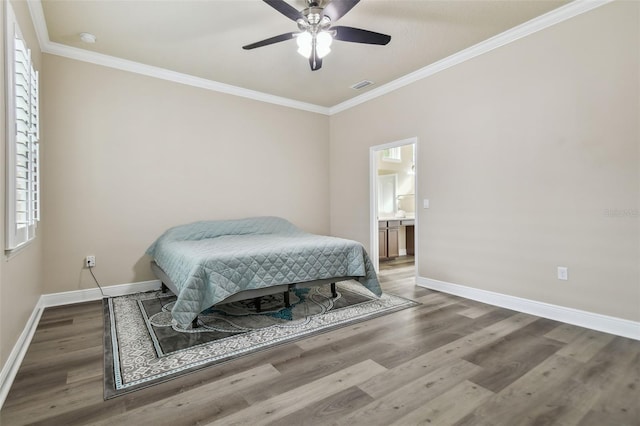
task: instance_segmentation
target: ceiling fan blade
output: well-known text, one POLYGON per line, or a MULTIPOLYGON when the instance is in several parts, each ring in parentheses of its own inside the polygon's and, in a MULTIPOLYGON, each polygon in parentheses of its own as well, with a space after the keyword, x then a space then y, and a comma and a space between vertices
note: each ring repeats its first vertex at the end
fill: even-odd
POLYGON ((324 15, 329 17, 333 23, 335 22, 343 16, 353 8, 361 0, 332 0, 324 9, 324 15))
POLYGON ((391 36, 379 33, 357 28, 341 26, 330 27, 330 30, 335 30, 335 34, 334 39, 342 41, 359 43, 381 45, 385 45, 389 43, 391 39, 391 36))
POLYGON ((296 9, 287 3, 283 0, 262 0, 266 3, 272 7, 285 16, 294 21, 301 18, 304 19, 303 15, 296 9))
POLYGON ((243 49, 248 50, 269 45, 280 42, 289 40, 294 37, 296 33, 292 32, 279 35, 263 40, 247 45, 243 46, 243 49))
POLYGON ((309 61, 312 72, 313 71, 319 70, 322 66, 322 58, 319 58, 316 53, 314 48, 311 57, 310 55, 309 61))

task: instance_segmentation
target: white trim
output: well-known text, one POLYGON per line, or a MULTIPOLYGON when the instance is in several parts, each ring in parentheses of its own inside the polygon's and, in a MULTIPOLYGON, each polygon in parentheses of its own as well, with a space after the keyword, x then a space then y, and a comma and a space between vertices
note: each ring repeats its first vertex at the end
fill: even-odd
POLYGON ((640 322, 633 321, 566 307, 479 289, 417 276, 417 285, 423 287, 455 295, 493 305, 563 322, 599 331, 633 339, 640 340, 640 322))
MULTIPOLYGON (((46 307, 50 307, 98 300, 103 299, 99 289, 92 289, 81 290, 41 295, 19 338, 0 372, 0 410, 3 405, 30 344, 43 312, 46 307)), ((147 281, 110 286, 104 288, 105 293, 108 297, 124 295, 160 289, 162 283, 158 280, 147 281)))
POLYGON ((36 305, 23 330, 12 350, 0 373, 0 409, 2 408, 17 373, 35 332, 44 308, 40 304, 40 299, 36 305))
POLYGON ((37 0, 28 2, 30 12, 42 52, 116 69, 157 78, 204 89, 296 109, 327 115, 329 114, 329 108, 239 87, 166 69, 74 47, 50 41, 41 1, 37 0))
MULTIPOLYGON (((87 289, 57 293, 45 294, 41 295, 40 302, 43 307, 50 307, 99 300, 103 298, 102 294, 98 288, 87 289)), ((161 284, 160 280, 152 280, 148 281, 102 287, 106 297, 112 297, 148 291, 157 290, 161 288, 161 284)))
POLYGON ((40 46, 42 52, 162 79, 214 91, 297 109, 331 116, 388 93, 502 46, 606 4, 614 0, 576 0, 461 51, 379 87, 329 108, 222 83, 106 55, 52 42, 49 38, 41 0, 27 1, 40 46))
POLYGON ((552 26, 613 1, 614 0, 575 0, 567 4, 501 33, 470 47, 449 56, 443 59, 379 87, 334 106, 329 109, 329 115, 333 115, 351 108, 368 101, 386 94, 447 69, 490 51, 552 26))
POLYGON ((42 50, 43 52, 121 70, 169 81, 190 86, 264 102, 325 115, 329 115, 329 108, 273 95, 190 75, 132 61, 52 42, 49 42, 42 50))
POLYGON ((370 193, 369 197, 370 203, 370 246, 369 251, 370 257, 376 271, 379 271, 379 246, 378 242, 379 238, 378 235, 379 231, 378 227, 373 225, 374 221, 377 225, 377 206, 378 202, 377 197, 377 163, 375 147, 370 147, 369 164, 370 173, 369 184, 369 189, 370 193))
MULTIPOLYGON (((414 197, 415 224, 414 232, 417 237, 418 234, 418 206, 417 202, 418 186, 418 137, 412 137, 405 139, 396 141, 370 147, 369 163, 370 167, 369 187, 370 193, 369 197, 370 203, 370 246, 369 253, 375 270, 379 272, 379 258, 377 204, 377 162, 376 156, 377 152, 386 149, 408 145, 413 145, 414 149, 414 192, 416 195, 414 197)), ((416 277, 418 269, 418 246, 416 243, 414 252, 416 277)))
POLYGON ((37 0, 35 1, 29 1, 27 2, 35 31, 41 50, 44 51, 44 46, 51 42, 48 35, 48 29, 42 6, 41 0, 37 0))

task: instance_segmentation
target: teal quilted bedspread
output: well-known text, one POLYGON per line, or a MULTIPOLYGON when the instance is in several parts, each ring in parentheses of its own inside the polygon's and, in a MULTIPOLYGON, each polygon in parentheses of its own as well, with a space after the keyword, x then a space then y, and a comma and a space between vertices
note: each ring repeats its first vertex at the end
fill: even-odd
POLYGON ((382 294, 373 264, 362 244, 351 240, 308 233, 299 229, 285 219, 274 217, 259 217, 246 219, 221 221, 203 221, 175 227, 168 230, 151 245, 146 253, 152 257, 180 290, 171 314, 178 326, 187 327, 200 312, 234 294, 244 290, 261 288, 282 284, 301 283, 321 279, 350 276, 357 277, 359 282, 377 296, 382 294))

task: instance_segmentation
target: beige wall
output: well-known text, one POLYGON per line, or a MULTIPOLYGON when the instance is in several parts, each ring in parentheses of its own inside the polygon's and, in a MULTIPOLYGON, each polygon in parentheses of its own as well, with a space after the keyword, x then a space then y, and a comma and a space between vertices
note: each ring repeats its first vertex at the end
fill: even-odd
POLYGON ((369 147, 415 136, 419 138, 418 157, 418 205, 424 197, 430 199, 431 209, 419 209, 419 276, 632 320, 640 321, 639 115, 639 40, 639 2, 614 2, 466 62, 387 95, 331 117, 331 233, 369 243, 369 147), (556 266, 569 267, 569 281, 556 280, 556 266))
POLYGON ((168 227, 199 220, 236 218, 263 215, 282 216, 310 232, 329 233, 328 186, 328 117, 209 91, 50 55, 43 55, 46 71, 43 81, 43 128, 47 138, 43 162, 43 221, 45 225, 45 294, 95 287, 87 270, 82 268, 85 255, 96 255, 97 266, 94 271, 103 286, 153 279, 144 251, 168 227))
MULTIPOLYGON (((3 255, 0 264, 0 366, 4 366, 29 317, 33 311, 42 292, 42 236, 43 228, 39 227, 37 239, 24 248, 11 256, 3 255)), ((32 57, 36 68, 42 72, 41 56, 26 2, 12 2, 13 8, 27 44, 32 50, 32 57)), ((0 241, 4 248, 5 182, 5 175, 4 171, 6 139, 5 130, 5 108, 4 83, 0 87, 1 98, 0 123, 0 161, 3 166, 0 175, 0 189, 2 196, 0 207, 0 241)), ((0 21, 2 25, 0 39, 0 51, 4 62, 5 30, 4 3, 0 8, 0 21)), ((0 65, 0 81, 4 82, 4 67, 0 65)))

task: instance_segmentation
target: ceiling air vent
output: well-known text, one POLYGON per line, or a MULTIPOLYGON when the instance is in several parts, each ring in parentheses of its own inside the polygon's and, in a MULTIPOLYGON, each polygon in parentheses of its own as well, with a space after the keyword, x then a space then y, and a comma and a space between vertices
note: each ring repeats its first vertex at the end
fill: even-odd
POLYGON ((369 86, 373 84, 373 82, 368 80, 363 80, 350 86, 352 89, 359 90, 365 87, 369 86))

